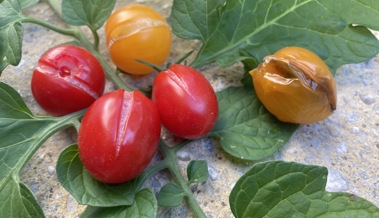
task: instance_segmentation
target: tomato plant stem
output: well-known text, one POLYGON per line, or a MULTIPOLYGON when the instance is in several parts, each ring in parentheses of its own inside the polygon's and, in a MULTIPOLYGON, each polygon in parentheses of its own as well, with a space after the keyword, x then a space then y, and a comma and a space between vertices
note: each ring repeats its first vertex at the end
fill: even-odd
POLYGON ((25 23, 31 23, 36 24, 38 25, 54 31, 61 34, 75 37, 76 33, 74 29, 70 28, 71 29, 66 29, 58 27, 59 26, 53 25, 51 24, 38 19, 36 19, 32 17, 24 17, 24 18, 20 20, 25 23))
POLYGON ((35 120, 42 120, 47 122, 51 122, 55 123, 53 124, 45 131, 39 135, 36 139, 31 145, 32 147, 28 152, 23 159, 23 163, 15 170, 21 171, 21 170, 24 166, 35 153, 38 148, 48 139, 54 134, 69 127, 76 126, 79 121, 80 117, 82 117, 84 113, 84 110, 70 114, 66 116, 59 117, 41 116, 33 116, 34 121, 35 120))
POLYGON ((146 179, 147 179, 156 173, 164 169, 168 168, 169 163, 168 162, 168 161, 164 159, 156 163, 152 166, 144 170, 138 177, 138 180, 141 182, 138 184, 142 185, 146 179))
POLYGON ((115 73, 115 71, 103 57, 99 52, 98 50, 94 48, 90 42, 86 39, 83 32, 80 32, 80 36, 77 36, 82 40, 80 40, 83 44, 83 46, 91 52, 100 62, 108 79, 112 81, 116 88, 117 89, 123 89, 127 91, 132 91, 133 89, 127 86, 123 80, 115 73))
POLYGON ((94 47, 97 51, 99 47, 99 36, 96 30, 96 29, 93 28, 89 26, 90 29, 92 33, 94 38, 94 41, 93 45, 94 43, 94 47))
POLYGON ((197 202, 190 189, 186 181, 183 176, 180 172, 176 155, 176 150, 174 149, 169 148, 166 143, 162 140, 160 142, 159 149, 162 154, 167 161, 169 162, 168 165, 168 169, 174 178, 177 182, 179 186, 186 194, 187 203, 197 218, 205 218, 206 216, 200 206, 197 202))

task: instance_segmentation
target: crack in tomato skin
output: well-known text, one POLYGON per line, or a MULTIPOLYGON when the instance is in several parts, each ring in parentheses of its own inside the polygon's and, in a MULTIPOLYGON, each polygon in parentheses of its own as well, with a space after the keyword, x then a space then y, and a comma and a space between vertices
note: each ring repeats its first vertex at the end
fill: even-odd
POLYGON ((106 183, 115 184, 131 180, 137 176, 145 169, 152 159, 158 148, 158 143, 160 138, 161 124, 156 106, 153 102, 137 90, 130 92, 121 89, 110 92, 102 96, 91 105, 84 116, 79 130, 78 137, 79 155, 85 167, 92 176, 98 180, 106 183))
POLYGON ((122 100, 121 105, 120 113, 119 117, 120 117, 117 128, 116 143, 115 142, 116 151, 116 155, 115 153, 116 158, 119 156, 121 148, 124 143, 125 139, 127 139, 127 133, 128 135, 127 128, 128 124, 131 113, 132 113, 134 101, 134 94, 130 92, 124 91, 122 100))
POLYGON ((212 129, 216 122, 218 115, 218 106, 216 94, 208 80, 198 71, 186 65, 174 64, 169 69, 158 74, 154 80, 152 95, 152 99, 156 104, 158 108, 163 126, 169 131, 176 136, 188 139, 196 139, 206 134, 212 129))
POLYGON ((54 116, 62 116, 88 107, 97 99, 102 95, 105 87, 105 76, 102 66, 93 54, 81 47, 70 45, 60 45, 52 48, 42 55, 38 62, 38 64, 34 70, 31 82, 31 88, 33 96, 39 105, 50 114, 54 116))
POLYGON ((34 69, 37 71, 56 78, 62 79, 74 87, 86 93, 94 99, 94 100, 100 97, 101 93, 100 94, 96 91, 90 87, 90 85, 85 80, 81 78, 81 75, 88 74, 90 69, 79 62, 75 57, 68 55, 59 55, 57 59, 53 60, 50 58, 39 61, 38 66, 34 69))
POLYGON ((157 28, 162 27, 169 28, 168 24, 162 20, 145 18, 145 19, 134 20, 133 22, 125 22, 113 29, 109 35, 109 39, 107 43, 108 50, 115 42, 117 42, 118 40, 122 40, 132 36, 150 28, 157 28))
POLYGON ((171 50, 172 40, 172 34, 171 29, 165 18, 152 8, 141 4, 129 4, 114 11, 109 17, 105 25, 105 32, 106 46, 111 58, 112 62, 119 68, 121 72, 134 75, 146 75, 154 72, 153 68, 135 60, 142 60, 157 65, 162 65, 168 58, 171 50))
POLYGON ((196 101, 196 99, 193 95, 188 87, 188 86, 185 80, 176 73, 170 69, 169 69, 165 71, 164 71, 171 80, 177 84, 178 85, 174 87, 180 88, 180 90, 181 90, 195 101, 196 101))

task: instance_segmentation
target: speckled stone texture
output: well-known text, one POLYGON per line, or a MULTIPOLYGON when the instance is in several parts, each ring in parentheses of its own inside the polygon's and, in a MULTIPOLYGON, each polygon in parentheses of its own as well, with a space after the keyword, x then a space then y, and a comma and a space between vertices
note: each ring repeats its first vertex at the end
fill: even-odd
MULTIPOLYGON (((343 191, 356 194, 369 200, 379 206, 379 107, 379 56, 365 63, 349 65, 341 67, 336 74, 338 97, 338 103, 336 112, 326 120, 313 124, 300 126, 289 142, 270 159, 279 159, 324 166, 329 169, 327 191, 343 191)), ((204 139, 193 142, 178 153, 179 162, 184 172, 186 166, 191 159, 207 159, 209 166, 210 176, 206 183, 190 186, 201 206, 210 218, 224 218, 233 217, 230 211, 228 197, 233 186, 239 177, 254 164, 235 160, 228 155, 211 139, 204 139)), ((27 184, 35 194, 48 218, 71 218, 78 217, 84 207, 78 204, 62 187, 58 182, 55 170, 55 165, 60 151, 69 145, 76 142, 76 134, 74 129, 67 129, 56 134, 45 143, 40 148, 25 167, 20 179, 27 184)), ((48 48, 72 40, 68 37, 65 37, 35 25, 26 24, 24 28, 23 59, 18 67, 8 67, 3 73, 0 79, 12 85, 22 96, 34 114, 45 115, 35 102, 30 91, 30 81, 33 69, 36 65, 39 58, 48 48)), ((231 85, 237 85, 243 71, 240 65, 222 69, 212 65, 201 69, 217 91, 231 85)), ((25 11, 26 14, 39 18, 57 25, 63 25, 45 3, 39 3, 25 11)), ((170 59, 174 60, 192 48, 198 48, 198 43, 186 41, 175 38, 170 59)), ((172 1, 166 0, 138 0, 136 2, 150 5, 168 18, 172 1)), ((183 207, 168 209, 160 209, 159 217, 191 217, 191 213, 183 207)), ((167 174, 163 173, 151 179, 148 183, 156 190, 170 178, 167 174)), ((104 56, 108 57, 104 42, 104 29, 100 29, 101 43, 101 50, 104 56)), ((118 1, 117 7, 121 6, 134 1, 118 1)), ((109 83, 106 90, 110 90, 114 87, 109 83)), ((138 84, 143 82, 139 80, 134 82, 138 84)))

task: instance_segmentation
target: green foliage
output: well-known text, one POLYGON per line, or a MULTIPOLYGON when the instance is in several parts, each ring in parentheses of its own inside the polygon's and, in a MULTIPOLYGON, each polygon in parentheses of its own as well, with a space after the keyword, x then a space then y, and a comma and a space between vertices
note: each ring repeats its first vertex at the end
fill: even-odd
POLYGON ((236 218, 251 217, 259 218, 264 217, 270 218, 297 217, 311 218, 315 217, 332 218, 336 217, 352 218, 361 217, 370 218, 379 217, 379 209, 366 200, 347 193, 333 193, 325 191, 327 176, 327 170, 325 167, 305 165, 299 163, 278 161, 274 161, 257 164, 238 180, 230 195, 230 206, 232 211, 236 218))
MULTIPOLYGON (((178 37, 201 40, 202 46, 191 66, 198 67, 214 62, 222 66, 227 66, 240 61, 244 63, 246 71, 257 66, 265 56, 283 47, 293 45, 305 47, 319 54, 333 71, 343 64, 362 62, 379 53, 379 42, 368 29, 379 30, 379 5, 376 0, 264 0, 260 1, 246 0, 174 0, 171 17, 172 28, 178 37)), ((180 174, 173 149, 168 149, 165 145, 160 147, 160 153, 166 158, 131 182, 118 185, 107 185, 94 180, 84 168, 79 158, 77 145, 71 145, 62 152, 57 163, 58 179, 79 203, 89 205, 81 217, 156 217, 158 204, 162 206, 178 206, 186 196, 190 207, 200 218, 204 214, 192 195, 189 184, 206 181, 208 176, 206 161, 191 161, 187 168, 188 184, 180 174), (168 169, 179 184, 169 183, 162 187, 156 198, 150 190, 141 188, 144 181, 154 173, 164 168, 168 169)), ((378 208, 361 198, 345 193, 330 193, 325 191, 327 169, 320 167, 276 161, 256 165, 239 180, 231 192, 230 203, 233 214, 237 217, 283 217, 379 217, 378 208)), ((72 126, 78 127, 83 111, 58 118, 34 116, 14 89, 0 81, 0 203, 0 217, 44 217, 43 212, 32 192, 19 179, 19 172, 44 141, 59 130, 72 126)), ((237 158, 249 160, 259 160, 272 155, 287 142, 298 126, 280 122, 261 105, 253 89, 250 76, 246 74, 243 83, 246 87, 231 87, 217 93, 220 110, 218 122, 208 136, 218 138, 223 149, 237 158)), ((110 78, 119 87, 124 87, 114 75, 97 50, 98 36, 96 31, 103 25, 115 5, 115 0, 62 1, 62 17, 67 24, 78 26, 87 25, 92 31, 95 43, 91 44, 79 27, 64 29, 23 15, 22 10, 34 4, 38 0, 0 0, 0 74, 9 65, 16 65, 21 61, 23 30, 22 23, 30 22, 73 37, 100 59, 110 78)))
POLYGON ((109 185, 98 181, 89 175, 88 171, 84 167, 80 160, 77 145, 71 145, 61 152, 60 156, 57 163, 57 175, 60 182, 65 189, 81 204, 102 207, 112 207, 117 206, 132 205, 135 199, 135 193, 138 192, 144 180, 143 175, 130 182, 117 185, 109 185))
POLYGON ((129 206, 109 207, 102 207, 104 208, 96 207, 92 207, 88 206, 85 210, 80 217, 83 218, 125 218, 129 217, 148 218, 152 218, 157 217, 157 201, 153 193, 148 189, 144 189, 136 193, 136 198, 133 204, 129 206))
POLYGON ((186 193, 176 185, 173 183, 168 183, 163 186, 157 195, 158 205, 164 207, 173 207, 177 206, 181 204, 183 200, 183 197, 186 196, 186 193))
POLYGON ((104 23, 107 19, 111 13, 114 7, 116 0, 90 0, 86 1, 78 0, 62 0, 62 18, 69 24, 76 26, 86 25, 96 30, 103 26, 104 23))
POLYGON ((0 5, 0 60, 2 60, 0 63, 0 75, 3 70, 10 64, 14 66, 18 65, 21 59, 22 37, 23 28, 21 23, 22 15, 21 13, 22 7, 17 0, 4 0, 0 5))
POLYGON ((369 59, 379 52, 379 43, 376 37, 367 29, 379 30, 379 5, 376 0, 361 1, 357 0, 316 0, 312 1, 306 0, 295 1, 291 0, 265 0, 261 1, 241 0, 175 0, 172 10, 171 19, 172 27, 175 34, 183 38, 200 40, 203 44, 191 66, 198 67, 215 61, 223 67, 250 57, 254 58, 257 62, 261 62, 266 55, 271 54, 285 46, 299 46, 307 48, 316 53, 325 60, 333 73, 340 66, 344 64, 361 62, 369 59))
POLYGON ((187 167, 187 174, 188 182, 189 184, 194 183, 198 183, 205 182, 207 179, 209 175, 208 170, 208 166, 206 161, 204 160, 191 160, 187 167))
POLYGON ((285 123, 279 121, 265 109, 256 96, 253 87, 230 87, 217 93, 219 108, 219 117, 215 126, 209 135, 219 139, 223 149, 230 154, 240 159, 253 160, 259 160, 272 155, 287 142, 297 127, 297 125, 285 123))
POLYGON ((19 174, 23 167, 43 142, 56 132, 73 125, 73 120, 77 114, 59 118, 41 117, 35 117, 26 106, 18 92, 8 85, 4 83, 0 82, 0 150, 0 202, 2 202, 2 207, 0 207, 0 217, 43 217, 42 211, 34 196, 31 192, 24 184, 20 183, 19 174))

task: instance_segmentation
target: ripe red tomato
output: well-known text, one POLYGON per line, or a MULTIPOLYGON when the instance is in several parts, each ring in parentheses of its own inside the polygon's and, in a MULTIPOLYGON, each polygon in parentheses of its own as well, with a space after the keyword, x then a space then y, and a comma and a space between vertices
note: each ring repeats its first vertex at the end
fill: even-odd
POLYGON ((214 91, 208 80, 200 73, 189 66, 174 64, 167 70, 159 73, 154 80, 152 96, 153 101, 156 103, 161 119, 163 126, 172 133, 177 136, 189 139, 195 139, 203 136, 211 130, 217 121, 218 113, 218 105, 216 96, 214 91))
POLYGON ((157 12, 151 8, 143 5, 135 4, 131 4, 120 8, 112 13, 108 19, 105 28, 107 46, 112 60, 117 67, 126 73, 137 75, 144 75, 155 71, 152 68, 136 61, 138 59, 157 65, 162 65, 166 60, 169 55, 171 48, 171 30, 165 19, 157 12))
POLYGON ((153 102, 138 91, 129 92, 122 90, 118 90, 103 95, 91 105, 82 120, 78 135, 78 141, 79 155, 84 166, 95 179, 107 183, 121 183, 132 179, 139 175, 146 167, 152 159, 157 150, 157 146, 160 138, 161 125, 157 108, 153 102))
POLYGON ((104 90, 105 82, 105 78, 102 66, 94 56, 88 51, 80 47, 72 45, 62 45, 49 50, 39 59, 38 64, 33 73, 31 83, 31 90, 34 97, 38 104, 46 111, 52 115, 57 116, 61 116, 89 107, 97 98, 101 96, 104 90))

